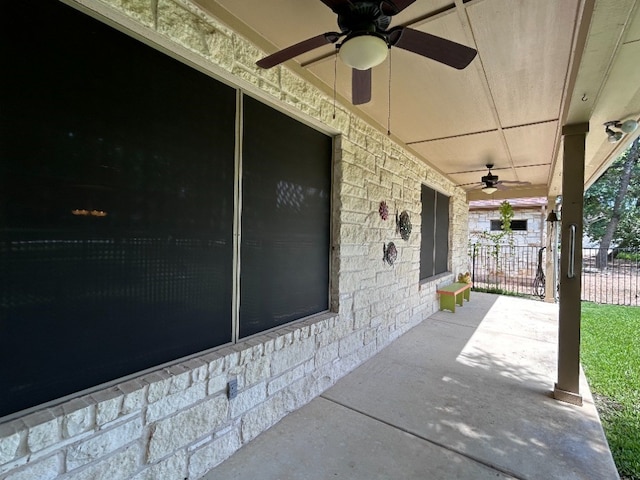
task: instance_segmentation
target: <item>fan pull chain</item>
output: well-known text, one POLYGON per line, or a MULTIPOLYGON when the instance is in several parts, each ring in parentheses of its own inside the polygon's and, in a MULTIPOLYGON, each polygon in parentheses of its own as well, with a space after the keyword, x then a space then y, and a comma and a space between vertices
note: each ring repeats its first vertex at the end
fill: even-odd
POLYGON ((391 127, 390 129, 391 121, 391 56, 391 49, 389 49, 388 62, 388 106, 387 131, 387 135, 390 136, 391 134, 391 127))
POLYGON ((335 50, 334 61, 334 73, 333 94, 333 118, 335 121, 336 115, 336 94, 337 72, 337 63, 338 53, 338 49, 337 46, 335 50))

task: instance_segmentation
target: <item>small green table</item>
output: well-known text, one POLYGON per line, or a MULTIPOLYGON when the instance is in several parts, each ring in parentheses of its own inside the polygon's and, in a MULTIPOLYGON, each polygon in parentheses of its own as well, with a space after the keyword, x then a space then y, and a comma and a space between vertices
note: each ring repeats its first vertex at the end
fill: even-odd
POLYGON ((437 292, 440 296, 440 310, 448 309, 455 313, 456 304, 462 307, 464 299, 470 302, 470 293, 472 285, 471 283, 454 283, 452 284, 438 289, 437 292))

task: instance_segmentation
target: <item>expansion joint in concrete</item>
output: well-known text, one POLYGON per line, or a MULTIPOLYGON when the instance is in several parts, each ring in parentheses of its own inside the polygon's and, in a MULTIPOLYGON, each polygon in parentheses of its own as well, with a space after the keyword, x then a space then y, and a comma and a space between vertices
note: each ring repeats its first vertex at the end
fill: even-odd
POLYGON ((529 480, 527 477, 513 472, 497 465, 486 461, 482 459, 444 444, 398 425, 392 423, 346 404, 335 400, 324 395, 320 395, 321 398, 361 415, 365 416, 375 421, 386 425, 392 428, 439 447, 466 458, 485 467, 508 476, 516 480, 529 480))

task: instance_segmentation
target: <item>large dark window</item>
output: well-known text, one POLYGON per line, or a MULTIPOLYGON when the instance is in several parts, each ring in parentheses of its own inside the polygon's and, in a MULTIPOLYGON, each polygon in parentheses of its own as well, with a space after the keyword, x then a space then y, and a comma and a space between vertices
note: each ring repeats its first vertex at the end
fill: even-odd
POLYGON ((22 0, 3 4, 1 53, 5 72, 1 77, 0 195, 0 416, 215 346, 232 341, 233 217, 235 90, 59 2, 39 0, 22 0))
POLYGON ((250 98, 245 98, 244 105, 242 233, 241 256, 240 337, 245 337, 311 314, 327 310, 329 297, 330 201, 332 139, 250 98))
POLYGON ((448 271, 449 207, 449 197, 438 192, 422 184, 421 194, 422 212, 420 263, 420 280, 448 271))
MULTIPOLYGON (((511 231, 527 231, 528 227, 528 220, 511 220, 510 227, 511 231)), ((501 220, 491 220, 490 225, 491 231, 501 231, 503 223, 501 220)))

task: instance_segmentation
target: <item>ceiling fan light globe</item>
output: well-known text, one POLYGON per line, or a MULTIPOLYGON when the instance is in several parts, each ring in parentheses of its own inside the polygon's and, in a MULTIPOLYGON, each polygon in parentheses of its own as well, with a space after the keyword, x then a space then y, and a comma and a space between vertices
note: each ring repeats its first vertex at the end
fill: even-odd
POLYGON ((489 195, 494 193, 498 190, 496 187, 490 186, 486 186, 482 188, 482 190, 483 192, 489 195))
POLYGON ((638 122, 635 120, 631 119, 622 123, 619 128, 626 134, 628 134, 634 132, 638 127, 638 122))
POLYGON ((347 40, 340 46, 339 55, 341 59, 346 65, 359 70, 367 70, 380 64, 386 59, 388 52, 388 46, 385 40, 375 35, 360 35, 347 40))

